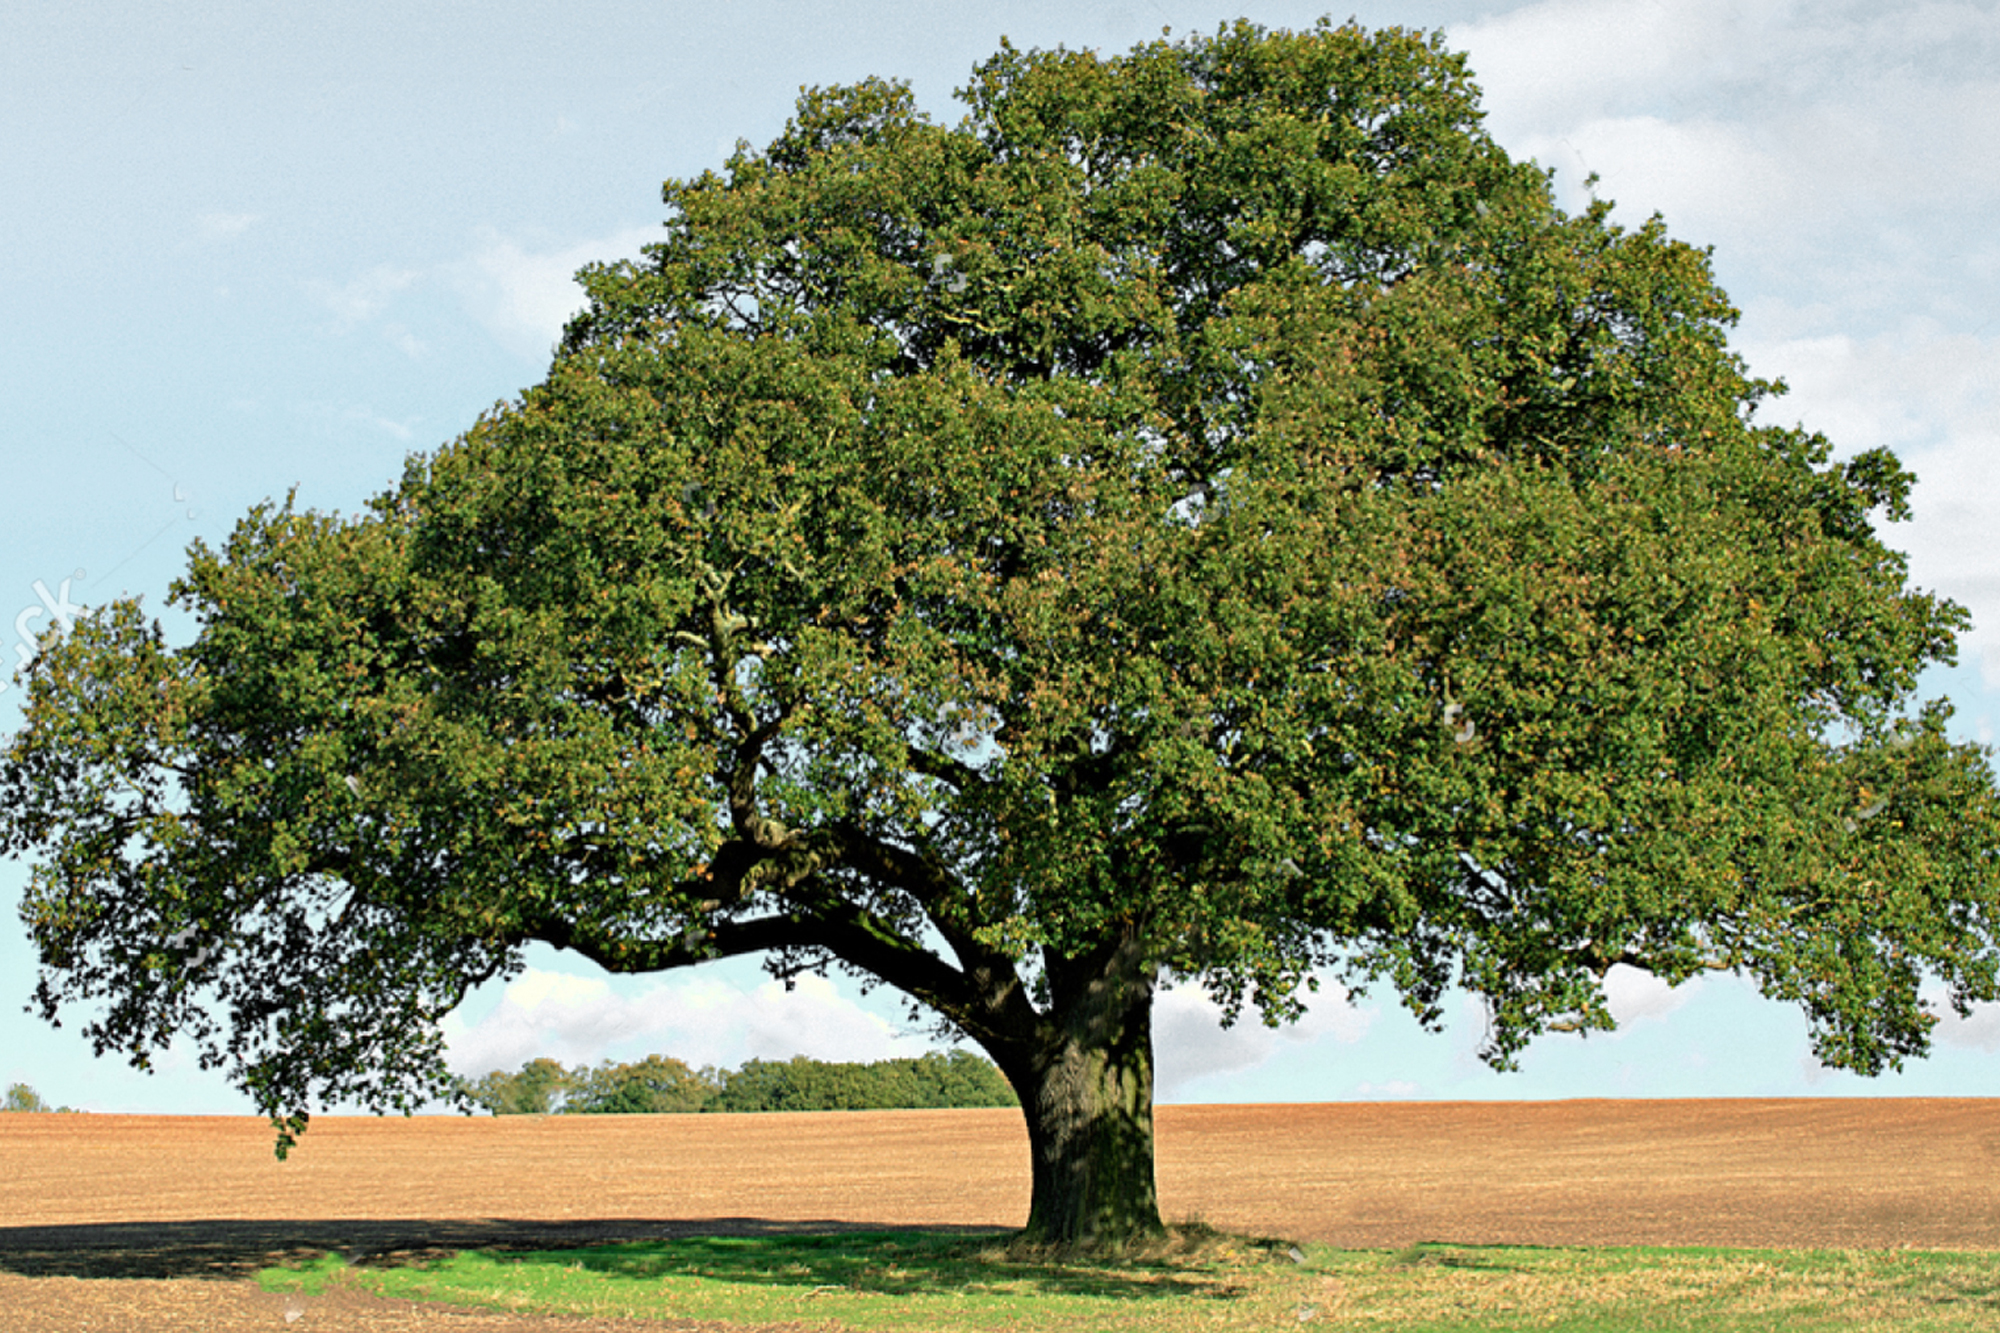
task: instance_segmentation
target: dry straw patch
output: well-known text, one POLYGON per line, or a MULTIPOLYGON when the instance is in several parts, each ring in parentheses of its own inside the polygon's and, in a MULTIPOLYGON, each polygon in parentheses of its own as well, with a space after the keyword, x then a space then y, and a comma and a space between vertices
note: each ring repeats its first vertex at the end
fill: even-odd
POLYGON ((1420 1246, 1390 1253, 1322 1251, 1319 1308, 1298 1313, 1300 1322, 1323 1322, 1350 1329, 1509 1329, 1790 1330, 1988 1329, 2000 1320, 2000 1260, 1991 1255, 1901 1252, 1741 1251, 1420 1246))

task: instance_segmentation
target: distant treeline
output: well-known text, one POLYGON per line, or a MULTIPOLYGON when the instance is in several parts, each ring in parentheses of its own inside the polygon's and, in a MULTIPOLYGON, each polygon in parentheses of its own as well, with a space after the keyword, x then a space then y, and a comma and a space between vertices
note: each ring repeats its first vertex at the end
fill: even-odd
POLYGON ((1007 1107, 1019 1105, 1014 1092, 994 1065, 973 1053, 956 1051, 865 1063, 825 1062, 801 1056, 787 1061, 750 1060, 737 1070, 694 1069, 677 1059, 657 1054, 630 1064, 605 1063, 567 1069, 551 1058, 534 1059, 512 1074, 497 1070, 463 1085, 470 1100, 494 1114, 622 1114, 1007 1107))

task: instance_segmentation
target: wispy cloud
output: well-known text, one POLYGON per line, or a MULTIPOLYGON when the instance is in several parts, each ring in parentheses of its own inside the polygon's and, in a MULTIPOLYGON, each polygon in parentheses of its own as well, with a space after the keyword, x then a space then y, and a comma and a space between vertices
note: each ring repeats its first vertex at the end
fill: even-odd
POLYGON ((642 246, 659 238, 657 227, 632 228, 604 237, 546 250, 533 249, 495 230, 484 232, 474 253, 450 267, 450 278, 470 313, 500 343, 529 362, 545 363, 569 319, 582 309, 586 301, 574 275, 587 264, 638 257, 642 246))
POLYGON ((242 235, 261 219, 261 215, 249 213, 234 213, 212 212, 197 217, 197 230, 204 240, 223 240, 242 235))
POLYGON ((378 265, 344 282, 313 280, 305 284, 307 294, 334 317, 336 331, 345 332, 375 319, 387 309, 395 298, 418 282, 422 275, 421 270, 378 265))
POLYGON ((384 337, 394 346, 412 360, 420 360, 426 355, 429 349, 427 345, 401 324, 392 324, 384 329, 384 337))
POLYGON ((346 420, 362 424, 407 442, 415 438, 415 428, 413 424, 390 419, 365 406, 352 406, 342 414, 346 420))
POLYGON ((574 275, 587 264, 633 258, 659 234, 647 226, 550 248, 539 248, 491 228, 482 229, 468 254, 423 267, 380 264, 342 280, 316 279, 303 284, 310 299, 332 317, 331 330, 342 335, 368 327, 413 360, 429 355, 431 345, 411 331, 412 322, 425 327, 421 298, 443 294, 457 301, 449 320, 462 325, 467 317, 503 347, 534 367, 544 367, 568 320, 583 308, 586 298, 574 275))
POLYGON ((1409 1080, 1395 1079, 1378 1083, 1365 1080, 1355 1086, 1354 1095, 1363 1100, 1398 1100, 1418 1097, 1424 1090, 1419 1083, 1409 1080))
MULTIPOLYGON (((406 443, 414 441, 422 424, 422 418, 395 419, 387 416, 371 405, 364 403, 339 404, 326 402, 312 402, 295 405, 295 414, 320 432, 343 437, 352 437, 356 426, 406 443)), ((251 401, 238 410, 255 410, 256 404, 251 401)))

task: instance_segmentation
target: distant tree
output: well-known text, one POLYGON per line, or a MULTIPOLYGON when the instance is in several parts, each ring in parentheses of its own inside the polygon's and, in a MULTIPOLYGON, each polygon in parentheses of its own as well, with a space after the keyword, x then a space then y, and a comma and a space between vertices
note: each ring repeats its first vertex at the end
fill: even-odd
POLYGON ((638 1114, 699 1112, 705 1109, 721 1090, 721 1077, 712 1070, 695 1071, 678 1059, 652 1054, 639 1062, 620 1064, 606 1061, 594 1069, 579 1069, 571 1074, 564 1112, 571 1114, 638 1114))
MULTIPOLYGON (((181 648, 131 600, 101 607, 33 660, 25 717, 0 770, 0 843, 37 861, 22 907, 40 952, 39 1008, 87 1006, 91 1040, 140 1061, 177 1040, 230 1069, 291 1140, 316 1102, 414 1107, 446 1084, 441 1016, 539 940, 630 974, 756 954, 782 975, 839 966, 883 981, 989 1054, 1021 1097, 1032 1169, 1031 1236, 1082 1245, 1155 1232, 1152 1001, 1162 980, 1204 986, 1226 1013, 1293 1019, 1318 975, 1392 986, 1427 1024, 1456 984, 1486 1002, 1486 1056, 1504 1068, 1538 1032, 1611 1027, 1601 978, 1621 963, 1676 981, 1723 968, 1804 1009, 1824 1063, 1873 1073, 1929 1048, 1932 989, 1954 1008, 2000 997, 2000 810, 1986 756, 1915 695, 1925 666, 1951 660, 1963 610, 1915 589, 1875 523, 1906 516, 1911 478, 1886 451, 1835 461, 1824 438, 1754 419, 1770 392, 1728 348, 1732 310, 1703 252, 1593 205, 1565 216, 1543 171, 1490 139, 1470 75, 1438 38, 1328 24, 1297 34, 1241 25, 1116 55, 1003 48, 968 80, 965 119, 941 125, 889 81, 807 92, 779 137, 667 192, 667 226, 643 259, 586 269, 587 301, 544 380, 426 457, 356 517, 258 507, 219 550, 198 542, 171 596, 199 627, 181 648)), ((796 1101, 821 1075, 758 1065, 753 1076, 796 1101)))
POLYGON ((1016 1093, 992 1062, 968 1051, 954 1050, 946 1053, 929 1052, 911 1062, 913 1080, 922 1099, 913 1105, 949 1108, 1011 1107, 1020 1105, 1016 1093))
POLYGON ((517 1073, 510 1074, 496 1070, 464 1086, 465 1096, 495 1115, 528 1114, 549 1114, 557 1110, 572 1081, 572 1075, 557 1061, 544 1057, 526 1062, 517 1073))
POLYGON ((53 1110, 35 1091, 31 1086, 24 1083, 15 1083, 8 1087, 4 1096, 4 1100, 0 1100, 0 1112, 48 1112, 53 1110))
POLYGON ((752 1060, 720 1076, 721 1088, 710 1103, 710 1110, 733 1112, 805 1111, 1017 1106, 1019 1100, 991 1062, 969 1052, 955 1051, 948 1055, 931 1053, 912 1059, 892 1059, 873 1062, 824 1062, 799 1055, 787 1061, 752 1060))
POLYGON ((813 1061, 799 1055, 787 1061, 751 1059, 733 1071, 726 1071, 722 1077, 723 1086, 711 1104, 715 1111, 738 1113, 835 1109, 826 1105, 832 1090, 829 1081, 819 1077, 813 1061))

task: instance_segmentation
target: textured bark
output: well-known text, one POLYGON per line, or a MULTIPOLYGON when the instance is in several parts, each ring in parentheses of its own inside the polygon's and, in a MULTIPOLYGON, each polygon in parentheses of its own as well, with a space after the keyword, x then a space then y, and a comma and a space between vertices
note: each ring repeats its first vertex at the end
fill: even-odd
POLYGON ((1076 979, 1055 977, 1053 1012, 1015 1081, 1029 1129, 1032 1159, 1032 1199, 1025 1239, 1036 1243, 1089 1248, 1114 1246, 1163 1232, 1156 1194, 1153 1125, 1152 976, 1128 942, 1076 979))

